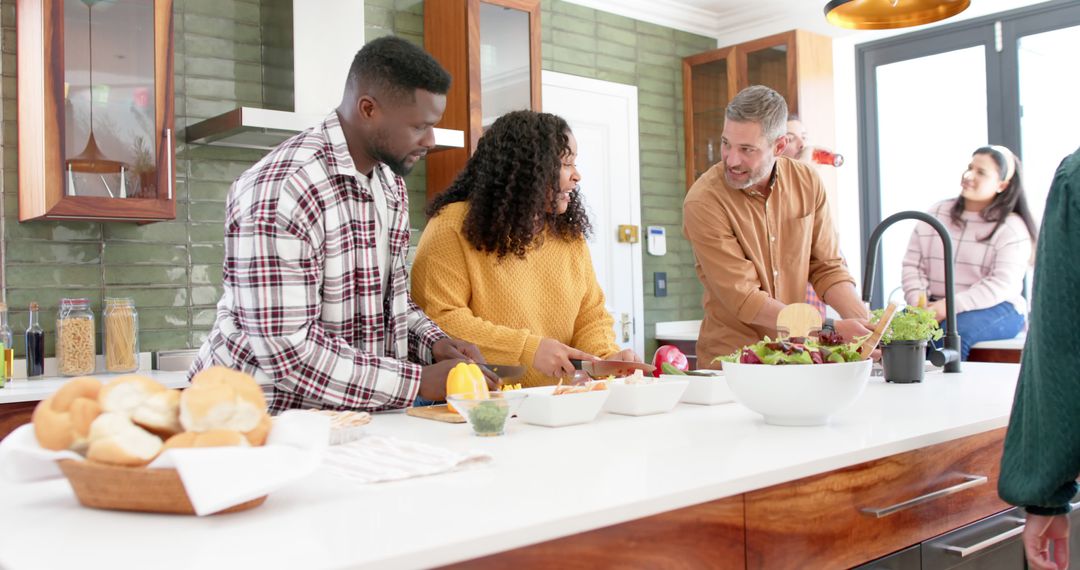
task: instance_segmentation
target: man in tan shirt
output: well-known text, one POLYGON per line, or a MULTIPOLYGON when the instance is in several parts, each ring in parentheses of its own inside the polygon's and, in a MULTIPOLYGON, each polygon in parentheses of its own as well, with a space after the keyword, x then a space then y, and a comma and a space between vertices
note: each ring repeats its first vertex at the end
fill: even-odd
POLYGON ((695 182, 684 199, 684 232, 694 248, 697 274, 705 287, 703 299, 705 313, 697 345, 698 362, 701 367, 717 367, 712 361, 764 336, 776 336, 776 317, 786 304, 804 301, 808 281, 843 318, 833 326, 847 340, 867 334, 869 313, 856 293, 854 281, 842 262, 821 179, 808 165, 781 156, 786 144, 787 105, 782 96, 765 86, 752 86, 740 92, 727 106, 721 140, 721 160, 695 182))

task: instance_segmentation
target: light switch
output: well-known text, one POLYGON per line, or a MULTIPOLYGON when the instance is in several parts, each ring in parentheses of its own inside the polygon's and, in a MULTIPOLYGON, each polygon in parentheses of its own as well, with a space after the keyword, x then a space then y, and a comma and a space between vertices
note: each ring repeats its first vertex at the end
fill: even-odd
POLYGON ((654 297, 667 297, 667 287, 666 272, 654 272, 654 297))

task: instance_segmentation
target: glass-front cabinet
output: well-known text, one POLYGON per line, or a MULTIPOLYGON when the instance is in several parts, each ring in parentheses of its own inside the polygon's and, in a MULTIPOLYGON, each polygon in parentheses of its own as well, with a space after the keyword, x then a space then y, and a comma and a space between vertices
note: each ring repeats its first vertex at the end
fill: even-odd
POLYGON ((19 199, 20 220, 106 220, 148 222, 175 219, 172 0, 17 0, 18 73, 19 199))
POLYGON ((427 158, 426 179, 429 198, 448 187, 471 155, 484 129, 506 112, 522 109, 541 111, 540 0, 424 0, 425 48, 449 71, 453 79, 447 98, 447 108, 438 127, 464 131, 465 148, 446 150, 427 158))
POLYGON ((720 143, 726 105, 740 90, 752 85, 766 85, 785 97, 791 114, 799 114, 803 123, 814 136, 815 142, 831 148, 834 136, 834 108, 832 86, 832 63, 831 42, 830 38, 799 30, 779 34, 690 56, 683 59, 684 111, 686 155, 686 184, 688 188, 713 165, 721 160, 720 143))

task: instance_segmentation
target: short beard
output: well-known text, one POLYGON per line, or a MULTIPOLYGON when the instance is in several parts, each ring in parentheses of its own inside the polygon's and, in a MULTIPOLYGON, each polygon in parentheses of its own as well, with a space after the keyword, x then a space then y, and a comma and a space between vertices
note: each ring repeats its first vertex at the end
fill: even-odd
POLYGON ((758 173, 751 172, 746 182, 740 183, 735 183, 729 176, 725 165, 724 174, 725 181, 730 188, 738 190, 744 190, 750 188, 764 180, 770 176, 775 162, 773 166, 771 166, 758 173), (759 174, 756 176, 753 174, 759 174))
POLYGON ((411 172, 416 163, 414 162, 413 166, 405 166, 405 158, 399 158, 391 155, 383 149, 383 144, 386 138, 382 132, 376 132, 374 140, 371 143, 369 149, 369 155, 373 158, 389 167, 393 173, 400 177, 405 177, 411 172))

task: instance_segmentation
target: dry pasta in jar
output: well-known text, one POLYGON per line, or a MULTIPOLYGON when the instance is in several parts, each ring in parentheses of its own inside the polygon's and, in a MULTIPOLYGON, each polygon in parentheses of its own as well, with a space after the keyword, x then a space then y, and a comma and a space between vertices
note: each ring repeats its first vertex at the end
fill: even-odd
POLYGON ((56 329, 57 333, 56 348, 57 367, 60 374, 66 376, 76 376, 94 374, 96 362, 95 323, 88 299, 62 299, 60 310, 57 317, 56 329))
POLYGON ((105 309, 103 313, 103 340, 105 367, 107 372, 116 373, 135 372, 138 368, 139 343, 138 338, 138 315, 131 298, 107 298, 105 309))

